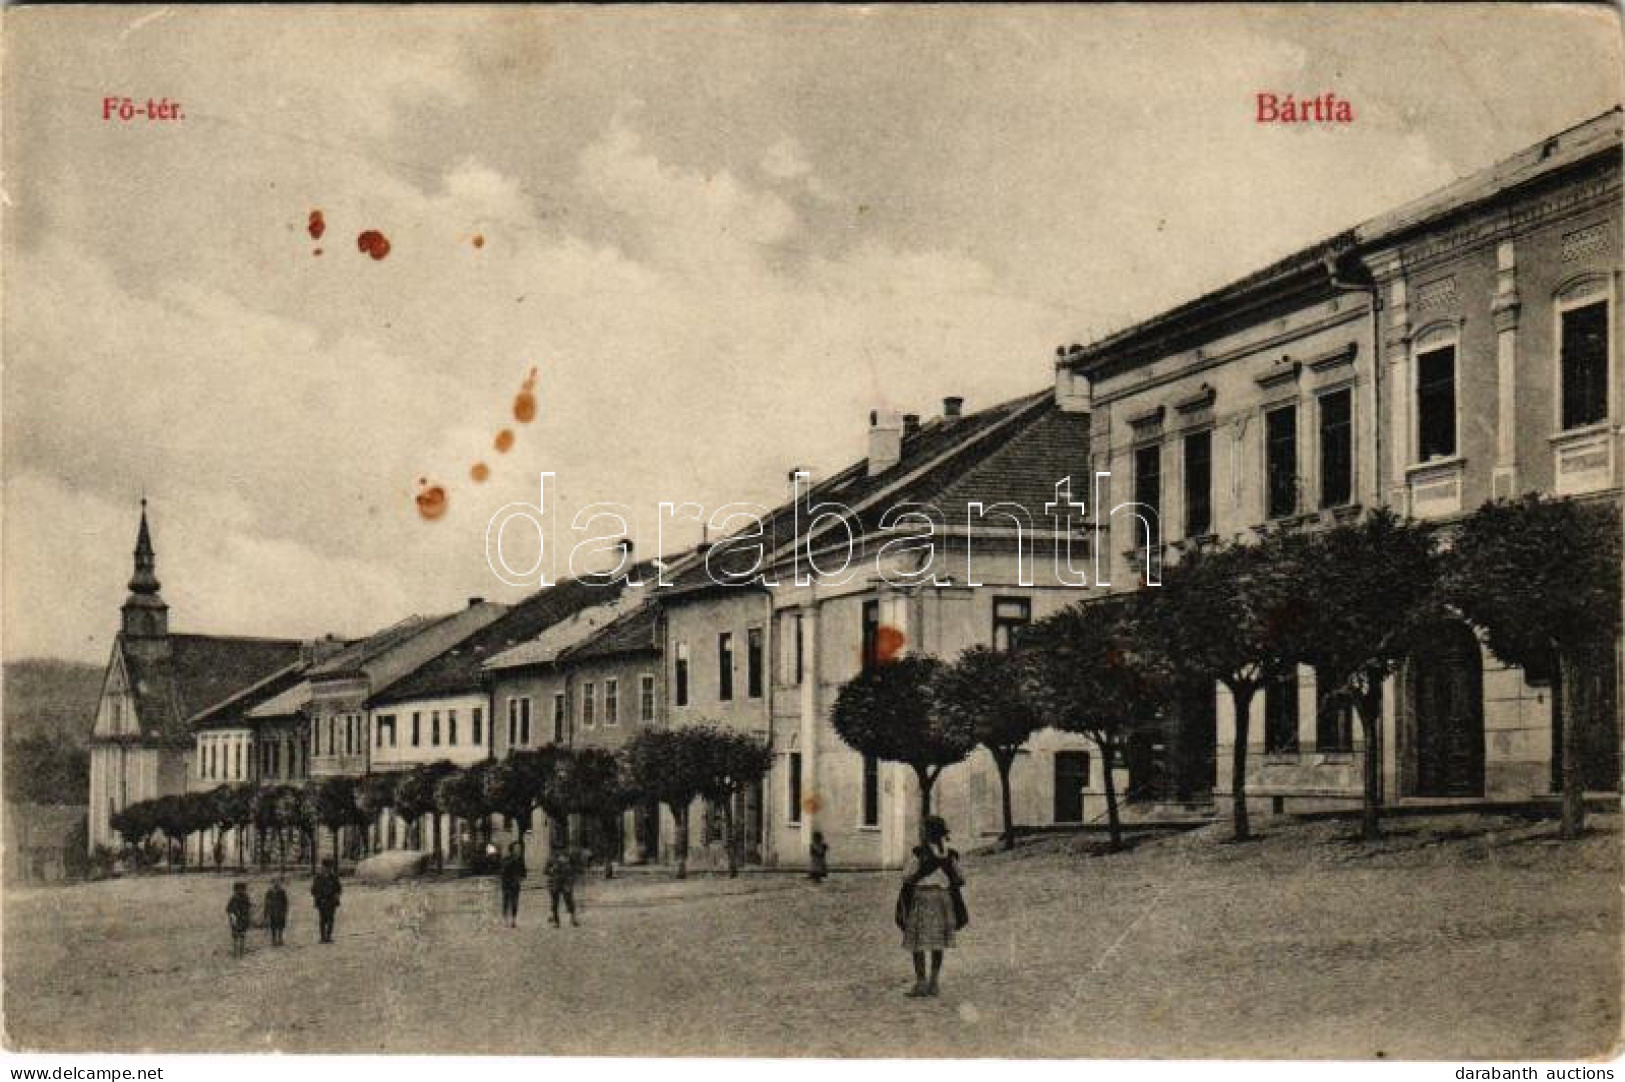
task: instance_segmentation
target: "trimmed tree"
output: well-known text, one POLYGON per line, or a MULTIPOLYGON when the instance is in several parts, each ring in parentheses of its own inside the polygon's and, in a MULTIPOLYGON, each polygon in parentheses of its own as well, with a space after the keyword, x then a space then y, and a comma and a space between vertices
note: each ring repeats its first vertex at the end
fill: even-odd
MULTIPOLYGON (((628 794, 621 761, 614 753, 602 748, 580 748, 563 753, 555 762, 554 769, 544 789, 546 803, 558 813, 558 821, 571 814, 608 826, 625 806, 628 794)), ((613 877, 614 854, 605 853, 606 877, 613 877)))
POLYGON ((557 753, 550 748, 513 751, 505 758, 490 764, 481 776, 486 804, 490 810, 515 822, 522 850, 533 813, 540 803, 549 778, 554 772, 557 753))
POLYGON ((1251 835, 1246 799, 1246 768, 1251 706, 1256 694, 1294 666, 1308 615, 1306 568, 1301 559, 1304 545, 1291 534, 1275 530, 1255 544, 1232 543, 1190 551, 1164 573, 1162 586, 1144 588, 1142 605, 1136 606, 1134 640, 1143 657, 1154 651, 1162 660, 1153 664, 1180 681, 1215 680, 1227 687, 1234 705, 1235 733, 1233 742, 1231 791, 1235 839, 1245 840, 1251 835))
POLYGON ((132 803, 113 813, 109 821, 110 825, 119 835, 126 848, 138 857, 144 843, 158 827, 152 800, 145 800, 132 803))
POLYGON ((206 794, 213 825, 219 829, 222 841, 226 830, 236 830, 239 853, 239 870, 243 868, 244 831, 253 820, 254 790, 250 784, 224 784, 206 794))
POLYGON ((433 826, 433 850, 437 867, 442 865, 443 851, 436 793, 439 782, 456 768, 451 762, 443 760, 413 767, 398 782, 395 795, 395 810, 407 824, 414 848, 421 850, 423 846, 421 820, 424 815, 430 816, 433 826))
POLYGON ((356 787, 354 779, 346 776, 333 776, 317 782, 312 793, 313 801, 311 809, 315 823, 330 830, 334 860, 341 859, 340 834, 343 828, 356 823, 359 815, 356 800, 356 787))
POLYGON ((1023 636, 1020 662, 1025 672, 1030 700, 1056 727, 1088 737, 1099 749, 1107 806, 1110 846, 1114 851, 1122 847, 1122 829, 1113 768, 1133 731, 1154 718, 1163 707, 1167 676, 1154 653, 1146 651, 1138 637, 1141 629, 1134 617, 1145 602, 1143 595, 1073 605, 1032 626, 1023 636))
POLYGON ((670 809, 676 824, 676 878, 686 878, 687 867, 690 805, 699 796, 706 781, 702 765, 693 760, 692 745, 680 740, 679 731, 646 729, 638 733, 625 747, 626 765, 633 790, 644 797, 663 803, 670 809))
POLYGON ((833 726, 842 740, 857 752, 885 761, 905 763, 914 771, 918 783, 921 817, 929 815, 934 784, 945 768, 965 760, 976 745, 976 737, 964 716, 938 710, 932 688, 943 663, 933 657, 905 656, 874 665, 842 686, 833 705, 833 726))
POLYGON ((1295 660, 1315 667, 1323 707, 1350 703, 1360 723, 1364 743, 1362 833, 1367 842, 1380 839, 1382 691, 1384 681, 1404 664, 1419 630, 1440 612, 1437 597, 1440 567, 1434 532, 1382 508, 1360 522, 1340 525, 1305 538, 1305 556, 1314 574, 1303 577, 1308 606, 1295 660))
MULTIPOLYGON (((487 799, 484 778, 486 764, 475 764, 466 768, 454 770, 443 777, 435 787, 435 802, 438 811, 466 824, 471 835, 478 840, 488 833, 477 826, 483 820, 488 827, 488 817, 492 809, 487 799)), ((465 865, 470 863, 469 854, 463 853, 462 858, 465 865)))
POLYGON ((370 837, 376 832, 381 834, 381 829, 378 825, 378 818, 386 810, 394 807, 396 790, 402 775, 390 772, 370 773, 363 777, 357 791, 357 804, 360 816, 365 825, 363 837, 368 838, 368 850, 383 850, 382 838, 376 846, 371 844, 370 837))
POLYGON ((1584 776, 1582 756, 1587 736, 1597 724, 1617 725, 1617 718, 1597 718, 1594 697, 1581 694, 1586 658, 1593 650, 1613 650, 1621 629, 1621 538, 1619 512, 1613 505, 1532 497, 1486 504, 1463 521, 1445 558, 1443 598, 1486 634, 1491 651, 1503 661, 1530 670, 1557 668, 1562 719, 1562 836, 1576 838, 1584 831, 1584 776))
POLYGON ((736 877, 741 862, 740 845, 733 801, 750 785, 760 780, 770 768, 773 756, 765 743, 747 734, 710 724, 686 727, 676 732, 690 745, 692 755, 702 770, 701 796, 723 808, 725 846, 730 877, 736 877))
POLYGON ((1034 733, 1045 726, 1032 700, 1026 665, 1017 654, 979 646, 964 651, 953 663, 940 669, 932 695, 938 709, 961 725, 968 725, 977 743, 986 748, 993 759, 1000 779, 1004 849, 1013 849, 1015 840, 1010 773, 1016 756, 1034 733))

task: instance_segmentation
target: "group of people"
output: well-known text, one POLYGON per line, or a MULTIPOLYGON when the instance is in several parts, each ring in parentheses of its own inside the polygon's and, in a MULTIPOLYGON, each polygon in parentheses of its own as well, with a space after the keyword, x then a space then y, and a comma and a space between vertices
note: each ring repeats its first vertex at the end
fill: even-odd
MULTIPOLYGON (((335 924, 343 888, 333 859, 328 857, 312 880, 311 893, 317 913, 320 943, 332 943, 335 924)), ((253 922, 253 907, 246 883, 239 881, 234 884, 226 907, 234 956, 241 956, 246 952, 247 936, 253 922)), ((283 946, 289 910, 289 900, 283 880, 279 877, 272 881, 264 896, 261 908, 263 925, 269 931, 271 946, 283 946)))
MULTIPOLYGON (((902 933, 902 946, 912 954, 916 982, 906 995, 917 998, 937 996, 945 951, 955 946, 956 933, 968 923, 958 852, 948 846, 949 832, 945 819, 931 814, 921 824, 921 843, 911 851, 895 907, 895 920, 902 933)), ((542 870, 550 898, 550 925, 559 928, 561 902, 573 927, 579 925, 573 889, 584 867, 580 854, 561 847, 550 854, 542 870)), ((328 858, 312 881, 311 894, 318 916, 320 943, 331 943, 343 888, 333 858, 328 858)), ((517 927, 520 895, 527 872, 521 844, 511 842, 499 868, 502 916, 508 927, 517 927)), ((246 951, 246 938, 252 923, 252 905, 245 882, 236 882, 227 906, 234 956, 241 956, 246 951)), ((261 912, 273 946, 283 946, 289 905, 283 881, 277 877, 266 891, 261 912)), ((828 848, 821 833, 813 834, 809 877, 821 882, 828 874, 828 848)))
MULTIPOLYGON (((561 848, 550 855, 542 871, 550 897, 550 924, 559 927, 561 902, 572 926, 579 926, 574 890, 585 864, 579 854, 561 848)), ((312 880, 310 891, 318 918, 319 942, 334 943, 334 932, 343 888, 334 859, 328 857, 312 880)), ((503 918, 510 927, 517 927, 520 890, 527 872, 520 844, 512 842, 499 868, 503 918)), ((245 882, 234 882, 226 907, 234 957, 246 953, 248 933, 253 926, 254 907, 245 882)), ((267 888, 260 907, 261 921, 274 947, 284 945, 289 911, 289 899, 283 879, 278 876, 267 888)))

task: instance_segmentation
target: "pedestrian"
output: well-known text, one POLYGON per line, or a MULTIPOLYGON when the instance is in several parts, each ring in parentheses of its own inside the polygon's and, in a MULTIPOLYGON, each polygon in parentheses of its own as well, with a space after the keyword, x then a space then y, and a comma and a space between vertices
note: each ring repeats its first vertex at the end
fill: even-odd
POLYGON ((820 831, 813 831, 809 851, 810 857, 809 878, 817 882, 823 881, 828 876, 828 867, 827 860, 829 847, 820 831))
POLYGON ((246 948, 246 936, 251 923, 252 907, 247 890, 247 884, 243 882, 235 882, 226 908, 232 939, 232 952, 235 957, 242 957, 246 948))
POLYGON ((283 946, 288 912, 289 901, 282 879, 279 877, 273 880, 265 895, 262 910, 265 923, 270 932, 271 946, 283 946))
POLYGON ((562 899, 568 912, 572 926, 578 926, 573 890, 578 873, 577 860, 566 848, 562 847, 550 854, 544 868, 550 899, 550 924, 556 927, 560 926, 559 905, 562 899))
POLYGON ((903 934, 903 947, 912 953, 916 982, 907 995, 911 997, 937 996, 944 951, 955 946, 955 933, 969 922, 962 894, 963 877, 958 868, 959 853, 948 846, 949 832, 946 822, 939 816, 927 815, 921 826, 921 844, 913 849, 906 868, 895 911, 895 919, 903 934), (927 954, 930 962, 929 977, 927 973, 927 954))
POLYGON ((522 882, 527 873, 521 846, 519 842, 514 842, 509 845, 506 857, 501 863, 500 872, 502 903, 502 914, 510 927, 516 927, 520 893, 522 882))
POLYGON ((340 905, 342 887, 333 858, 326 858, 323 862, 322 870, 312 879, 311 892, 319 918, 319 935, 321 943, 332 943, 337 910, 340 905))

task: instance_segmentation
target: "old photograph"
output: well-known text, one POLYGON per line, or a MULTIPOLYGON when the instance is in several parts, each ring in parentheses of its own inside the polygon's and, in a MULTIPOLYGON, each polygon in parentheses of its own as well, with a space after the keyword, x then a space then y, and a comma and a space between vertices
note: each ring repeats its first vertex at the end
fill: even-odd
POLYGON ((1625 490, 1621 11, 1607 4, 1097 4, 1093 5, 17 6, 0 11, 0 550, 3 758, 0 972, 6 1057, 148 1053, 995 1059, 1562 1062, 1610 1079, 1621 1038, 1622 518, 1625 490))

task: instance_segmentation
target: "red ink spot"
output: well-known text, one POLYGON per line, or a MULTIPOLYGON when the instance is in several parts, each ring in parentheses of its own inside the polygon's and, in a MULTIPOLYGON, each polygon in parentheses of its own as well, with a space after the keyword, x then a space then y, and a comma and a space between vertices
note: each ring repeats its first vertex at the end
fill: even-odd
POLYGON ((534 387, 538 371, 533 367, 525 379, 513 405, 513 411, 515 419, 522 424, 528 424, 535 418, 537 405, 534 393, 534 387))
POLYGON ((514 442, 514 434, 511 429, 504 428, 496 436, 494 442, 494 448, 500 453, 505 453, 510 450, 514 442))
POLYGON ((323 212, 319 209, 310 211, 307 228, 312 240, 320 240, 325 232, 325 223, 323 212))
POLYGON ((312 255, 318 257, 323 254, 323 248, 314 248, 312 255))
POLYGON ((897 659, 906 644, 906 637, 902 631, 888 625, 882 625, 877 629, 873 646, 876 663, 887 663, 897 659))
POLYGON ((375 260, 382 260, 390 253, 390 243, 382 233, 376 230, 368 230, 359 234, 357 238, 358 250, 369 255, 375 260))
POLYGON ((489 477, 489 467, 483 462, 477 462, 471 468, 470 473, 472 480, 478 483, 483 482, 489 477))
POLYGON ((485 241, 483 234, 476 234, 472 239, 472 246, 477 249, 483 248, 485 241))
MULTIPOLYGON (((416 501, 420 515, 426 520, 435 520, 440 518, 446 511, 448 499, 446 491, 441 485, 432 485, 417 494, 416 501)), ((420 484, 426 483, 420 478, 420 484)))

